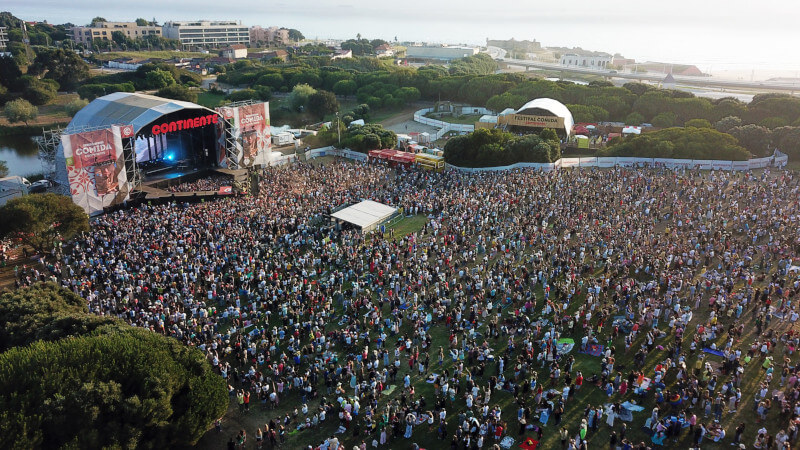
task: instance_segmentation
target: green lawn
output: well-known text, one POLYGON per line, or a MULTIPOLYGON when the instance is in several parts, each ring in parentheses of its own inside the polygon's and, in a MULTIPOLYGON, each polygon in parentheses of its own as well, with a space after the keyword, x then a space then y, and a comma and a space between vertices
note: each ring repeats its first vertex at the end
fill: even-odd
POLYGON ((198 94, 198 104, 210 108, 214 108, 221 105, 225 103, 225 94, 218 94, 207 91, 203 91, 198 94))
POLYGON ((389 227, 390 230, 394 230, 395 238, 399 238, 420 231, 427 221, 427 217, 423 213, 409 217, 404 217, 389 227))
POLYGON ((425 117, 431 118, 433 119, 455 124, 466 124, 471 125, 478 121, 482 115, 476 114, 461 115, 455 116, 450 116, 444 115, 440 117, 438 114, 432 116, 429 112, 425 117))

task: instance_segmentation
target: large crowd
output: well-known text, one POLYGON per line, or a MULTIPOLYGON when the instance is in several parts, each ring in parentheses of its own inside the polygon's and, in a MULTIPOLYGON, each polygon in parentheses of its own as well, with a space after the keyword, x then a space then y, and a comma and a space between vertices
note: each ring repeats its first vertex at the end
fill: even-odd
POLYGON ((718 442, 757 449, 787 449, 798 440, 800 401, 796 351, 800 338, 793 328, 798 316, 800 233, 800 177, 791 172, 712 172, 638 168, 564 170, 547 173, 530 170, 472 173, 397 170, 376 164, 337 162, 318 166, 302 163, 264 170, 260 197, 239 197, 192 205, 174 203, 113 212, 94 220, 91 232, 56 250, 57 262, 49 264, 50 274, 19 270, 18 284, 49 277, 84 297, 91 311, 168 335, 201 350, 228 384, 232 400, 247 415, 251 403, 266 411, 264 424, 231 437, 231 447, 271 447, 290 437, 310 448, 407 448, 425 436, 439 438, 453 449, 498 448, 508 438, 556 436, 563 448, 586 449, 592 434, 603 427, 611 447, 625 449, 718 442), (366 198, 400 207, 404 215, 426 215, 423 229, 404 236, 330 227, 325 218, 333 208, 366 198), (302 433, 333 421, 339 431, 319 442, 304 441, 302 433), (731 424, 724 418, 741 410, 757 420, 731 424), (632 426, 646 430, 647 441, 630 436, 632 426))
POLYGON ((212 175, 207 177, 201 178, 194 181, 181 183, 167 188, 168 191, 173 193, 182 192, 216 191, 223 186, 230 186, 233 184, 233 180, 230 176, 220 175, 212 175))

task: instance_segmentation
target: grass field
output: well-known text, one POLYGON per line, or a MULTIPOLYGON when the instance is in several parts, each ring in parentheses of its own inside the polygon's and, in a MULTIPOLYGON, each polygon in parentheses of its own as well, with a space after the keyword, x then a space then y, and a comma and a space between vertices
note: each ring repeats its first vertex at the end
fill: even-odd
MULTIPOLYGON (((590 405, 600 406, 610 402, 632 400, 644 407, 644 411, 634 413, 634 421, 627 423, 627 437, 634 443, 644 442, 652 446, 648 435, 639 428, 656 405, 652 391, 641 398, 629 391, 624 397, 617 393, 608 398, 603 390, 589 383, 588 379, 600 370, 600 357, 578 353, 576 348, 570 353, 575 359, 574 369, 582 372, 587 381, 568 403, 561 424, 567 428, 571 437, 576 434, 585 409, 590 405)), ((280 408, 273 410, 264 409, 257 405, 250 413, 239 413, 233 402, 226 415, 222 433, 211 431, 205 435, 197 447, 205 449, 219 448, 243 427, 251 436, 256 426, 261 426, 271 418, 280 417, 301 406, 297 394, 293 393, 283 399, 280 408)), ((743 396, 737 412, 724 413, 720 423, 728 432, 728 437, 719 445, 704 439, 703 448, 718 449, 730 447, 733 430, 741 421, 747 424, 743 441, 749 445, 754 441, 756 429, 762 426, 754 421, 753 400, 756 388, 764 376, 759 361, 755 359, 745 370, 742 385, 743 396)), ((332 417, 318 427, 290 433, 284 448, 301 448, 306 445, 316 445, 335 432, 338 426, 338 418, 332 417)), ((536 437, 534 432, 517 435, 516 404, 513 395, 505 391, 496 391, 492 396, 492 404, 502 407, 502 418, 508 424, 506 433, 516 439, 513 449, 517 447, 525 437, 536 437)), ((388 445, 381 448, 408 449, 413 441, 427 449, 442 448, 450 443, 437 440, 435 432, 429 432, 425 426, 415 427, 412 439, 390 440, 388 445)), ((624 336, 601 343, 616 346, 617 369, 625 375, 633 368, 633 352, 624 352, 624 336)), ((398 380, 406 373, 410 374, 418 395, 424 396, 431 405, 435 397, 432 383, 428 384, 415 370, 409 371, 407 364, 402 364, 398 380)), ((667 357, 667 349, 673 338, 668 336, 656 341, 658 348, 648 354, 645 364, 646 376, 652 376, 652 368, 667 357)), ((393 225, 397 237, 404 234, 419 231, 426 221, 425 217, 419 215, 404 219, 393 225)), ((552 418, 544 428, 540 449, 560 448, 558 429, 552 418)), ((589 448, 607 448, 611 429, 603 422, 598 430, 587 434, 589 448)), ((434 325, 429 329, 432 339, 431 351, 438 351, 439 345, 447 349, 449 332, 443 325, 434 325)), ((454 403, 447 401, 448 431, 451 436, 457 427, 455 417, 465 409, 463 398, 454 403)), ((352 430, 338 436, 347 450, 364 440, 369 446, 374 436, 353 436, 352 430)), ((673 442, 665 442, 664 448, 690 448, 693 437, 685 429, 673 442)), ((776 423, 785 424, 785 420, 779 420, 780 408, 773 407, 768 414, 767 427, 773 435, 778 431, 776 423)), ((750 343, 756 330, 753 324, 754 314, 743 314, 746 333, 741 340, 750 343)), ((496 355, 506 351, 507 336, 486 339, 496 355)), ((707 318, 710 310, 706 294, 699 310, 693 311, 697 318, 707 318)), ((485 385, 489 377, 496 374, 495 364, 489 364, 483 377, 476 377, 479 385, 485 385)), ((704 417, 702 409, 698 406, 690 410, 698 416, 698 423, 711 423, 714 417, 704 417)), ((453 363, 447 356, 442 367, 432 365, 431 372, 440 373, 445 369, 452 369, 453 363)), ((581 294, 571 302, 567 312, 574 313, 586 296, 581 294)), ((379 403, 379 410, 402 390, 398 388, 392 395, 384 396, 379 403)), ((549 387, 546 369, 541 369, 538 378, 545 388, 549 387)), ((684 342, 690 342, 696 329, 690 325, 684 337, 684 342)), ((576 326, 576 332, 570 337, 579 343, 584 331, 576 326)), ((534 290, 540 300, 537 311, 541 310, 543 293, 538 284, 534 290)), ((667 390, 675 385, 674 372, 666 378, 667 390)), ((644 341, 643 331, 631 347, 636 350, 644 341)), ((687 358, 687 367, 694 367, 698 353, 687 358)), ((777 360, 784 348, 780 342, 774 352, 777 360)), ((672 411, 669 405, 661 404, 661 415, 672 411)), ((777 331, 782 332, 789 328, 789 324, 777 324, 777 331)), ((515 313, 512 306, 503 310, 503 316, 515 313)), ((608 323, 599 335, 610 336, 608 323)), ((720 362, 719 358, 710 356, 709 361, 715 365, 720 362)), ((621 423, 618 419, 613 429, 619 434, 621 423)), ((731 319, 723 317, 721 321, 726 328, 731 319)), ((722 333, 716 344, 725 345, 722 333)), ((388 348, 392 353, 394 346, 389 338, 388 348)), ((412 329, 406 325, 401 332, 406 333, 412 329)), ((317 406, 316 402, 308 404, 312 409, 317 406)), ((327 329, 332 329, 337 325, 329 324, 327 329)), ((666 324, 662 323, 660 329, 667 329, 666 324)), ((560 389, 562 385, 556 383, 555 388, 560 389)), ((702 322, 694 319, 693 325, 702 322)), ((602 270, 597 270, 596 275, 602 274, 602 270)))
MULTIPOLYGON (((59 93, 53 101, 46 105, 38 106, 38 117, 27 124, 32 125, 37 125, 69 122, 70 118, 65 109, 65 105, 78 98, 78 94, 59 93)), ((10 125, 2 108, 0 108, 0 125, 10 125)), ((22 125, 22 123, 17 123, 13 125, 22 125)))
POLYGON ((209 108, 213 108, 221 105, 226 102, 224 94, 218 94, 207 91, 203 91, 198 94, 198 104, 209 108))
POLYGON ((444 115, 440 116, 437 114, 430 114, 430 113, 425 116, 433 119, 455 124, 462 124, 471 125, 479 121, 481 115, 477 114, 473 114, 453 116, 444 115))

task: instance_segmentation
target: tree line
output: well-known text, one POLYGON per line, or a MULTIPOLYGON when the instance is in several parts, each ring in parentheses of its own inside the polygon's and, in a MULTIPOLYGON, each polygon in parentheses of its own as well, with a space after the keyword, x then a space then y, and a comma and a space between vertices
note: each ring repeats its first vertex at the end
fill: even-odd
POLYGON ((479 129, 471 133, 449 139, 444 148, 444 156, 447 163, 462 167, 482 167, 503 166, 521 162, 540 163, 551 163, 561 158, 560 142, 556 133, 553 129, 544 129, 538 134, 531 134, 520 136, 498 129, 479 129))
POLYGON ((153 331, 132 327, 115 318, 97 316, 88 312, 84 300, 72 292, 51 283, 43 283, 0 295, 0 430, 0 438, 7 448, 93 448, 122 447, 165 448, 195 443, 228 405, 227 387, 223 379, 215 373, 202 352, 153 331))

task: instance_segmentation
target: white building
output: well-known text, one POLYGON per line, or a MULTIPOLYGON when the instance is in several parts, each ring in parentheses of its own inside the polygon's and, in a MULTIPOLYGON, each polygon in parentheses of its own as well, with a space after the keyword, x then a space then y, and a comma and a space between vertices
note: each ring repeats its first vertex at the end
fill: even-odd
POLYGON ((91 45, 94 39, 98 39, 107 41, 112 40, 114 32, 119 31, 126 37, 133 40, 140 39, 150 36, 161 36, 163 29, 159 26, 140 26, 135 22, 95 22, 87 27, 76 26, 71 28, 71 36, 74 42, 87 45, 91 45))
POLYGON ((568 53, 561 56, 559 64, 563 66, 596 69, 604 69, 611 64, 612 58, 610 55, 589 56, 574 54, 576 53, 568 53))
POLYGON ((220 51, 220 56, 224 58, 235 59, 239 59, 246 58, 248 54, 247 46, 240 44, 235 44, 221 50, 220 51))
POLYGON ((235 21, 172 21, 164 23, 163 29, 163 36, 166 38, 179 40, 184 46, 215 47, 227 47, 236 44, 241 44, 248 45, 250 42, 250 37, 249 28, 240 24, 235 21))
POLYGON ((8 44, 8 39, 6 29, 6 27, 0 27, 0 51, 5 51, 6 48, 8 44))

